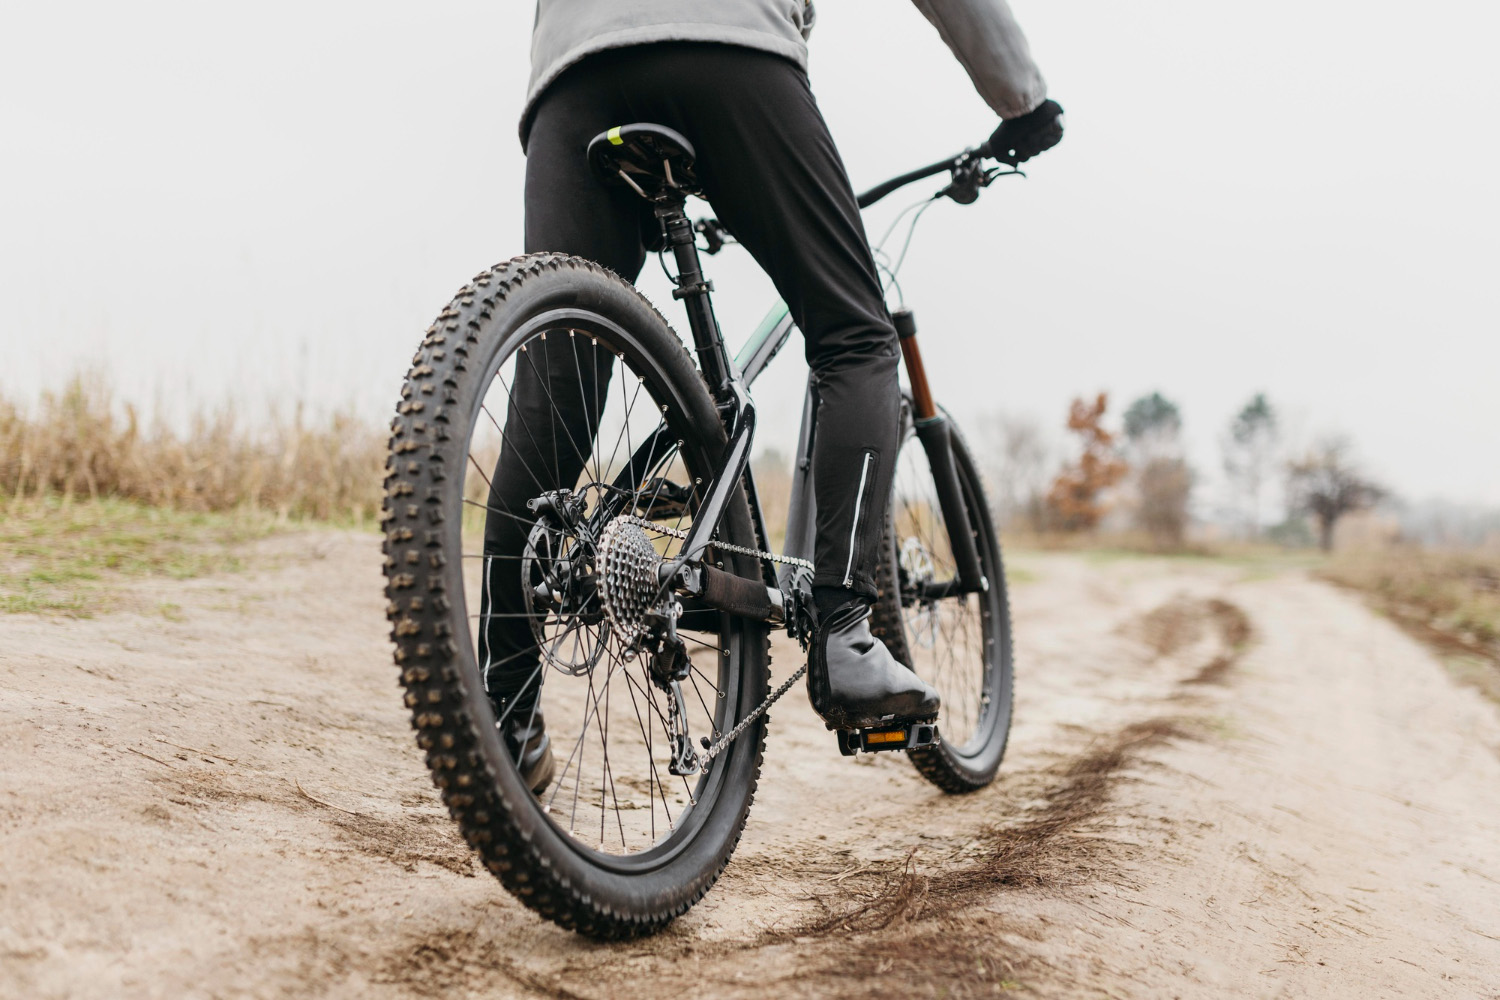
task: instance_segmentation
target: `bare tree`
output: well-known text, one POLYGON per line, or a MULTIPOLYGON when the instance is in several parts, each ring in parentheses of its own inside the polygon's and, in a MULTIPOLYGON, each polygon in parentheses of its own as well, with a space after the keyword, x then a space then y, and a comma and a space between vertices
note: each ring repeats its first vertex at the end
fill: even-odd
POLYGON ((1182 547, 1190 517, 1189 507, 1194 475, 1181 457, 1158 456, 1147 460, 1140 468, 1136 482, 1139 505, 1136 512, 1136 521, 1139 527, 1147 532, 1157 547, 1174 549, 1182 547))
POLYGON ((1263 393, 1257 393, 1234 417, 1221 444, 1225 473, 1242 499, 1248 533, 1253 539, 1259 535, 1261 526, 1261 500, 1280 442, 1280 429, 1277 414, 1263 393))
POLYGON ((1368 508, 1384 496, 1384 490, 1364 476, 1352 461, 1350 443, 1345 438, 1329 438, 1314 446, 1306 455, 1287 464, 1287 483, 1289 508, 1292 513, 1312 516, 1318 524, 1320 546, 1324 552, 1332 551, 1335 524, 1348 513, 1368 508))
POLYGON ((1183 543, 1190 517, 1190 504, 1193 476, 1183 456, 1180 436, 1182 421, 1179 407, 1157 391, 1135 401, 1125 412, 1124 425, 1136 472, 1135 483, 1137 504, 1135 514, 1137 526, 1148 533, 1156 547, 1177 548, 1183 543))
POLYGON ((1023 524, 1033 530, 1041 530, 1045 517, 1045 499, 1053 453, 1042 428, 1035 419, 1003 413, 992 413, 980 422, 980 432, 984 468, 1002 525, 1023 524))

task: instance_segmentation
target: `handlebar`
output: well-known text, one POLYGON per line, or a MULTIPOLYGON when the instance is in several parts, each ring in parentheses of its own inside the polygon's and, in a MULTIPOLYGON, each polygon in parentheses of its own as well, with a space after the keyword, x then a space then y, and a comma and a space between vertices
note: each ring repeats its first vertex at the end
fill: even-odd
MULTIPOLYGON (((948 171, 951 176, 950 183, 937 193, 934 198, 946 196, 961 204, 970 204, 977 199, 979 190, 1001 175, 1026 175, 1013 165, 1009 170, 984 166, 984 160, 992 155, 987 141, 955 155, 897 176, 881 183, 857 196, 857 204, 860 209, 867 208, 904 186, 948 171)), ((696 223, 695 230, 705 238, 707 245, 704 250, 712 256, 734 241, 732 235, 716 218, 704 218, 696 223)))
MULTIPOLYGON (((949 171, 954 179, 939 195, 946 195, 965 205, 977 199, 978 190, 1003 172, 995 168, 985 168, 982 160, 992 156, 987 141, 978 146, 883 182, 857 196, 857 204, 860 209, 868 208, 891 193, 911 183, 949 171)), ((1015 173, 1021 172, 1012 168, 1015 173)))
POLYGON ((952 168, 959 162, 970 155, 972 151, 965 152, 903 174, 883 182, 857 196, 858 207, 862 209, 869 207, 896 190, 909 184, 941 173, 952 168))

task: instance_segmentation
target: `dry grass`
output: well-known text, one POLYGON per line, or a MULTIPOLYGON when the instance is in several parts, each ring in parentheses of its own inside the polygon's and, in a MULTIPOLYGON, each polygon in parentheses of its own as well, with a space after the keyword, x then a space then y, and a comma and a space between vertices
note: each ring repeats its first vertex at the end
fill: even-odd
POLYGON ((183 511, 218 512, 247 509, 270 512, 282 518, 307 518, 362 522, 376 518, 381 500, 385 437, 379 428, 341 413, 314 427, 303 419, 300 406, 291 418, 273 420, 263 429, 248 426, 230 409, 196 416, 185 434, 158 424, 146 429, 133 406, 115 406, 112 392, 104 379, 78 376, 60 392, 44 394, 34 412, 25 412, 8 401, 0 400, 0 512, 22 500, 48 496, 97 499, 109 497, 183 511))
POLYGON ((1213 558, 1224 554, 1224 546, 1191 540, 1173 544, 1165 544, 1144 532, 1129 530, 1103 530, 1070 532, 1058 531, 1036 531, 1014 528, 1003 531, 1008 546, 1014 549, 1065 552, 1114 553, 1131 556, 1150 555, 1213 558))
POLYGON ((1341 553, 1322 569, 1323 577, 1366 594, 1373 604, 1410 633, 1442 653, 1459 679, 1474 686, 1500 703, 1500 551, 1432 551, 1410 546, 1341 553))

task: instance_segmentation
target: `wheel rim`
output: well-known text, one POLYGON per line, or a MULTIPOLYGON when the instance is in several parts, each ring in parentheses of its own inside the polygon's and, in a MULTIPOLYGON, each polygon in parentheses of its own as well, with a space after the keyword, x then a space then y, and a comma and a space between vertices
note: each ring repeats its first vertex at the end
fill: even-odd
MULTIPOLYGON (((625 638, 586 599, 560 605, 536 598, 536 586, 560 560, 590 563, 609 508, 638 509, 633 502, 663 493, 642 488, 654 478, 684 486, 689 510, 657 522, 680 532, 688 528, 709 464, 691 428, 679 426, 683 410, 664 372, 619 328, 592 313, 552 312, 517 331, 496 349, 466 438, 462 530, 464 643, 479 676, 498 669, 524 678, 519 693, 537 692, 557 767, 552 784, 529 803, 573 849, 600 867, 631 873, 663 864, 685 847, 713 807, 728 754, 709 773, 680 778, 667 773, 667 694, 651 682, 645 658, 626 659, 625 638), (520 553, 484 551, 485 518, 514 515, 514 505, 494 506, 496 459, 506 449, 526 450, 527 490, 569 489, 579 504, 586 528, 529 525, 529 547, 520 553), (561 426, 567 393, 558 381, 571 375, 584 396, 601 387, 593 437, 561 426), (510 404, 527 376, 547 386, 549 433, 512 419, 510 404), (532 585, 518 588, 526 602, 519 611, 485 609, 482 599, 486 575, 510 572, 532 585), (531 641, 487 657, 480 641, 488 625, 504 618, 525 623, 531 641), (566 484, 557 457, 537 454, 539 444, 572 448, 584 471, 566 484), (643 456, 645 472, 623 496, 615 482, 632 455, 643 456), (608 354, 614 371, 606 382, 589 374, 608 354)), ((697 613, 682 623, 693 666, 682 685, 690 734, 715 738, 731 725, 740 686, 740 627, 726 615, 697 613)), ((662 557, 670 557, 681 543, 665 531, 648 531, 662 557)))

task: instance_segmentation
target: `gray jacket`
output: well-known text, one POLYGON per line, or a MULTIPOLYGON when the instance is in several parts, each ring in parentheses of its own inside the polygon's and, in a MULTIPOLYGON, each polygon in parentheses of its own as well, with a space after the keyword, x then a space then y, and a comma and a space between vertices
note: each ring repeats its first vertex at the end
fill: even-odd
MULTIPOLYGON (((807 38, 814 17, 812 0, 538 0, 532 43, 532 71, 522 123, 523 141, 533 106, 546 87, 568 67, 592 53, 625 46, 664 41, 690 41, 732 44, 773 52, 807 68, 807 38)), ((1005 0, 913 0, 966 70, 980 95, 1001 118, 1015 117, 1035 108, 1046 98, 1046 85, 1032 58, 1025 38, 1005 0)))

